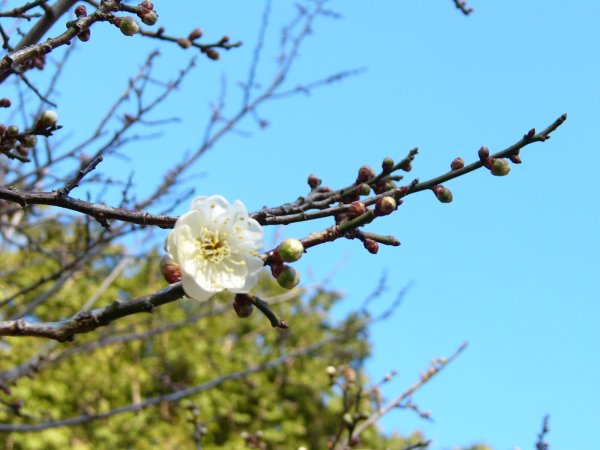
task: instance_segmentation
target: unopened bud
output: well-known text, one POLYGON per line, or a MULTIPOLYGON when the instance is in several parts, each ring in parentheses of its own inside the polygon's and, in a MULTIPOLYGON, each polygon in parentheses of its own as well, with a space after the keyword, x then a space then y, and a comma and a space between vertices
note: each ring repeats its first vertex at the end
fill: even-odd
POLYGON ((464 160, 460 157, 456 157, 451 163, 451 170, 454 171, 461 169, 464 167, 464 160))
POLYGON ((490 152, 488 148, 484 146, 483 146, 479 149, 478 154, 480 161, 485 163, 485 161, 489 158, 490 152))
POLYGON ((452 202, 453 198, 452 192, 447 188, 441 185, 437 185, 432 188, 432 189, 438 200, 443 203, 448 203, 452 202))
POLYGON ((277 277, 277 281, 280 286, 286 289, 292 289, 298 285, 300 280, 298 272, 293 268, 289 266, 284 265, 282 270, 277 277))
POLYGON ((302 256, 304 252, 304 247, 301 241, 293 238, 289 238, 282 242, 277 249, 277 252, 282 261, 287 262, 293 262, 299 260, 302 256))
POLYGON ((246 294, 236 294, 234 301, 232 305, 237 316, 241 318, 246 318, 250 316, 254 310, 254 306, 250 297, 246 294))
POLYGON ((349 218, 352 219, 357 217, 365 213, 366 211, 366 207, 364 203, 359 201, 354 201, 350 206, 348 209, 347 213, 349 218))
POLYGON ((341 201, 342 203, 346 204, 350 204, 360 199, 360 194, 356 190, 342 196, 341 201))
POLYGON ((382 170, 385 172, 389 172, 393 169, 394 165, 394 160, 390 157, 386 157, 382 162, 382 170))
POLYGON ((220 55, 218 52, 211 48, 210 48, 206 50, 206 54, 209 59, 214 60, 214 61, 219 60, 220 56, 220 55))
POLYGON ((192 30, 188 36, 188 39, 192 41, 201 37, 203 33, 201 29, 199 28, 194 28, 196 29, 192 30))
POLYGON ((187 49, 191 47, 192 45, 192 44, 191 40, 185 38, 181 38, 177 40, 177 44, 183 49, 187 49))
POLYGON ((492 161, 490 170, 493 176, 505 176, 510 172, 511 168, 509 162, 504 159, 500 158, 496 158, 492 160, 492 161))
POLYGON ((12 138, 16 137, 19 133, 19 128, 15 125, 10 125, 6 128, 6 132, 5 133, 7 137, 12 138))
POLYGON ((307 182, 309 186, 311 189, 315 189, 321 185, 322 180, 317 177, 316 175, 312 174, 311 173, 308 177, 307 182))
POLYGON ((87 17, 87 10, 85 5, 79 5, 75 8, 74 12, 77 18, 87 17))
POLYGON ((377 254, 379 249, 379 244, 375 241, 372 239, 368 238, 364 240, 363 245, 366 250, 370 253, 373 254, 377 254))
POLYGON ((511 154, 509 157, 510 161, 514 163, 515 164, 521 164, 522 162, 521 158, 520 158, 519 154, 511 154))
POLYGON ((91 31, 89 28, 82 31, 82 32, 77 35, 78 39, 82 42, 87 42, 90 40, 91 36, 91 31))
POLYGON ((133 36, 139 32, 139 25, 137 21, 129 16, 125 16, 127 17, 122 17, 118 24, 119 28, 123 35, 129 36, 133 36))
POLYGON ((371 191, 371 187, 366 183, 363 183, 359 185, 358 191, 360 195, 365 196, 369 195, 371 191))
POLYGON ((52 110, 44 110, 41 114, 37 122, 36 127, 45 129, 48 128, 53 127, 57 124, 58 120, 58 116, 56 112, 52 110))
POLYGON ((172 284, 181 281, 181 267, 174 261, 172 257, 168 255, 164 255, 161 259, 160 263, 161 271, 166 281, 172 284))
POLYGON ((358 175, 356 181, 358 183, 363 183, 369 180, 375 176, 375 173, 371 167, 367 166, 363 166, 358 170, 358 175))
POLYGON ((152 10, 154 9, 154 5, 152 2, 145 0, 146 1, 142 1, 139 5, 140 7, 152 10))
POLYGON ((10 99, 6 98, 1 98, 0 101, 0 107, 5 108, 7 108, 11 106, 11 102, 10 99))
POLYGON ((138 15, 143 23, 149 26, 155 25, 158 19, 158 15, 155 11, 146 9, 143 9, 145 10, 139 12, 138 15))
POLYGON ((524 139, 528 139, 527 140, 531 139, 535 136, 536 132, 535 128, 531 128, 524 136, 524 139))
POLYGON ((395 210, 397 206, 397 202, 394 198, 389 196, 384 196, 386 197, 379 198, 376 203, 375 208, 375 212, 378 216, 382 216, 387 215, 391 213, 395 210))
POLYGON ((25 135, 20 138, 19 139, 22 145, 27 148, 32 148, 36 146, 37 144, 37 137, 34 135, 27 134, 29 135, 25 135))
POLYGON ((412 166, 411 161, 407 160, 406 160, 402 162, 400 166, 400 169, 406 172, 410 172, 412 170, 412 166))
POLYGON ((380 194, 384 192, 386 192, 387 182, 387 180, 383 179, 381 179, 377 181, 377 182, 373 188, 373 189, 376 194, 380 194))

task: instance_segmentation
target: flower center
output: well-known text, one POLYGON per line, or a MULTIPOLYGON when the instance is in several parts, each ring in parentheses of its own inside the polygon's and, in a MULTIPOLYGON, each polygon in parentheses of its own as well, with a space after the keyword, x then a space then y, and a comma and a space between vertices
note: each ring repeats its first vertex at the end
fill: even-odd
POLYGON ((204 259, 214 263, 220 263, 226 258, 230 256, 231 252, 227 239, 227 235, 222 232, 220 236, 218 231, 212 231, 204 229, 198 239, 198 242, 201 254, 204 259))

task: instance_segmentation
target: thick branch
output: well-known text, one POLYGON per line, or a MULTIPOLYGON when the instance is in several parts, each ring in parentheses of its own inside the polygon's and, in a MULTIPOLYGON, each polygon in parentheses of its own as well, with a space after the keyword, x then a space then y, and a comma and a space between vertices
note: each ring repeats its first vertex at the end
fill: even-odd
POLYGON ((17 49, 21 49, 37 43, 59 18, 75 4, 77 0, 58 0, 52 7, 47 9, 45 14, 29 31, 21 40, 17 46, 17 49))
POLYGON ((180 282, 149 295, 121 302, 117 301, 108 306, 80 313, 70 318, 57 322, 29 322, 22 319, 9 321, 0 321, 0 336, 33 336, 54 339, 60 342, 72 340, 75 334, 86 333, 109 324, 119 318, 142 312, 153 312, 156 307, 182 298, 184 293, 180 282))
MULTIPOLYGON (((48 16, 50 22, 48 26, 49 28, 59 16, 51 15, 45 15, 19 45, 17 50, 5 56, 0 61, 0 81, 3 81, 11 72, 15 67, 35 57, 41 56, 49 53, 56 48, 70 43, 72 39, 84 30, 89 28, 93 23, 102 20, 110 20, 112 15, 105 13, 102 6, 101 9, 88 16, 79 19, 63 33, 53 38, 49 38, 45 42, 38 44, 34 44, 47 30, 44 20, 48 16), (37 25, 40 25, 38 30, 37 25)), ((62 9, 56 11, 56 14, 64 14, 63 8, 68 9, 75 2, 71 0, 59 1, 54 7, 58 6, 62 9)))

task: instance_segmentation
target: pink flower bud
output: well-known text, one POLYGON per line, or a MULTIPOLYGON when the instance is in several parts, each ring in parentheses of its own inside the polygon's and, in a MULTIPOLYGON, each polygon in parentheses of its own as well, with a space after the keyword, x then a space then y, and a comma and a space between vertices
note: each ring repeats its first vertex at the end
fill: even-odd
POLYGON ((194 28, 196 29, 192 30, 188 36, 188 39, 192 41, 201 37, 203 33, 201 29, 199 28, 194 28))
POLYGON ((77 18, 87 17, 87 10, 85 5, 79 5, 75 8, 74 12, 77 18))
POLYGON ((316 176, 317 175, 311 174, 308 177, 307 182, 310 188, 312 189, 316 189, 321 183, 323 181, 316 176))
POLYGON ((82 42, 87 42, 90 40, 91 36, 91 31, 89 28, 84 30, 77 35, 78 39, 82 42))
POLYGON ((363 245, 366 250, 370 253, 373 254, 377 254, 379 249, 379 244, 375 241, 372 239, 368 238, 364 240, 363 245))
POLYGON ((348 213, 348 217, 351 219, 355 218, 365 213, 366 211, 366 207, 364 203, 359 201, 354 201, 350 206, 347 212, 348 213))
POLYGON ((510 161, 514 163, 515 164, 521 164, 522 162, 521 158, 520 158, 519 154, 511 154, 509 157, 510 161))
POLYGON ((484 146, 483 146, 479 149, 478 154, 480 161, 485 163, 485 162, 489 157, 490 153, 488 148, 484 146))
POLYGON ((206 50, 206 54, 208 58, 215 61, 220 59, 220 55, 218 52, 211 48, 210 48, 206 50))
POLYGON ((462 158, 458 157, 451 162, 451 170, 454 171, 461 169, 464 167, 464 161, 462 158))
POLYGON ((367 166, 363 166, 358 170, 358 175, 356 181, 358 183, 362 183, 366 182, 375 176, 375 173, 371 167, 367 166))
POLYGON ((183 49, 187 49, 191 47, 192 46, 192 42, 188 39, 184 38, 181 38, 177 40, 177 44, 183 49))
POLYGON ((160 263, 161 271, 166 281, 172 284, 181 281, 181 267, 168 255, 164 255, 161 259, 160 263))

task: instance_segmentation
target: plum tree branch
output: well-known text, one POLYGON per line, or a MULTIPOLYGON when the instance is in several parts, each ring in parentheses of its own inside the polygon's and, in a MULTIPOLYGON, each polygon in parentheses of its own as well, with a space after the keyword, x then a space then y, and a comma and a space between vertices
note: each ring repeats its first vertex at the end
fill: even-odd
POLYGON ((89 311, 84 311, 70 318, 57 322, 29 322, 22 319, 5 321, 0 321, 0 336, 31 336, 48 338, 63 342, 73 340, 75 334, 86 333, 109 324, 117 319, 130 315, 143 312, 151 313, 158 306, 178 300, 185 295, 182 288, 181 283, 176 283, 151 294, 124 301, 114 301, 111 305, 89 311))
MULTIPOLYGON (((83 213, 95 218, 103 224, 108 220, 119 220, 140 225, 151 225, 163 228, 172 228, 178 217, 151 214, 145 211, 134 211, 81 200, 68 196, 62 196, 58 191, 48 192, 32 192, 18 189, 8 186, 0 186, 0 199, 8 200, 20 204, 23 208, 29 205, 38 204, 51 205, 83 213)), ((307 212, 303 201, 295 204, 289 204, 274 208, 267 208, 251 213, 251 216, 263 225, 271 225, 286 224, 317 219, 331 216, 348 210, 349 205, 344 205, 307 212)), ((375 203, 381 196, 393 194, 399 198, 424 190, 466 174, 484 166, 483 162, 477 161, 458 170, 451 171, 422 183, 413 183, 406 189, 400 189, 392 190, 366 200, 365 204, 369 205, 375 203)), ((516 154, 523 148, 533 143, 546 141, 550 136, 566 119, 567 115, 563 114, 544 130, 539 133, 531 135, 527 134, 521 139, 507 148, 492 155, 496 158, 501 158, 516 154)), ((347 187, 343 193, 351 192, 347 187)), ((321 202, 317 207, 323 207, 321 202)))

